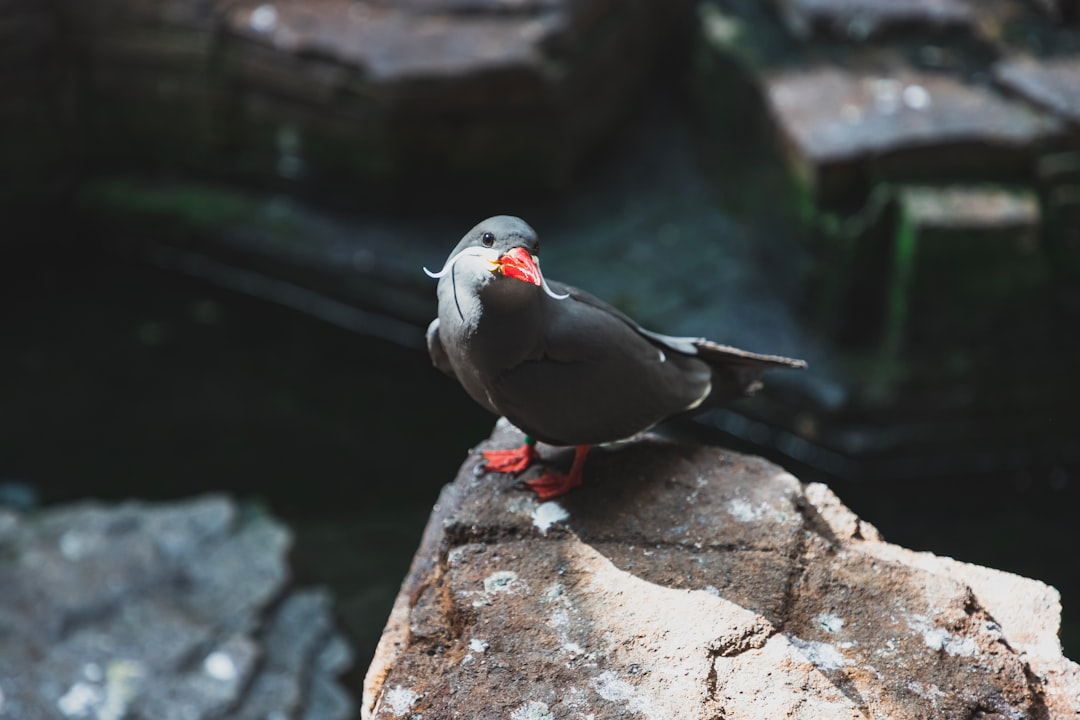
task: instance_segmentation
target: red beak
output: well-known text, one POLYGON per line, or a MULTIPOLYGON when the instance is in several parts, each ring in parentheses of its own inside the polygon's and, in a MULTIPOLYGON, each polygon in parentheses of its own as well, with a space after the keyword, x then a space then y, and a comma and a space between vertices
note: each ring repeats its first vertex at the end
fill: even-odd
POLYGON ((524 247, 514 247, 498 259, 499 269, 505 276, 514 278, 540 286, 542 282, 540 271, 532 256, 524 247))

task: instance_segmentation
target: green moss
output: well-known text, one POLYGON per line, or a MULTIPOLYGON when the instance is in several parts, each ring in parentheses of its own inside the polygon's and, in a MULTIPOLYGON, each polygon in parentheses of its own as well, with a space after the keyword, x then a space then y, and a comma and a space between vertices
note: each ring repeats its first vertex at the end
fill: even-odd
POLYGON ((885 330, 883 342, 883 351, 886 356, 895 357, 898 353, 904 329, 908 319, 910 303, 909 293, 917 248, 917 244, 914 224, 906 213, 902 212, 895 236, 887 299, 885 330))
POLYGON ((172 183, 166 186, 153 186, 123 178, 105 178, 92 181, 83 186, 78 197, 79 205, 88 210, 128 216, 167 216, 195 229, 213 229, 255 219, 259 212, 259 206, 253 199, 239 192, 207 185, 172 183))

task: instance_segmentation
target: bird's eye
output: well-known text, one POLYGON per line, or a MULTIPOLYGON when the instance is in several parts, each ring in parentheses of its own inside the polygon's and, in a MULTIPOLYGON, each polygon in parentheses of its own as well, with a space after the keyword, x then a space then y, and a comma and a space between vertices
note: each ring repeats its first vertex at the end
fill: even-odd
POLYGON ((482 234, 481 239, 482 244, 486 247, 490 247, 494 244, 495 236, 490 232, 486 232, 482 234))

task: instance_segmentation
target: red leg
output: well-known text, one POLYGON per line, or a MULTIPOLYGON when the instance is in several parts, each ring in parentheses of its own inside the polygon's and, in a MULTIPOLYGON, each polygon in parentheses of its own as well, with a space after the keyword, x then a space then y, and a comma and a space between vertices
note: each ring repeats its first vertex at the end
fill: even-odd
POLYGON ((488 471, 507 473, 519 473, 526 469, 538 455, 533 443, 526 441, 521 447, 505 450, 489 450, 481 452, 486 462, 484 469, 488 471))
POLYGON ((590 445, 577 445, 575 449, 575 455, 570 471, 565 474, 553 471, 548 471, 535 479, 525 482, 524 485, 537 493, 538 500, 545 501, 564 495, 573 489, 581 485, 583 481, 582 474, 585 459, 590 449, 590 445))

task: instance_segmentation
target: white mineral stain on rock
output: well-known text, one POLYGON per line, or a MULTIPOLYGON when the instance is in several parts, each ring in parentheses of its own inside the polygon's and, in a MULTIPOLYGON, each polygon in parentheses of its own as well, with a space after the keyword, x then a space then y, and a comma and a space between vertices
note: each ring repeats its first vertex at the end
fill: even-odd
POLYGON ((820 669, 825 670, 838 670, 852 663, 832 644, 821 642, 804 640, 795 636, 788 636, 789 643, 797 650, 810 662, 820 669))
POLYGON ((145 673, 143 665, 135 661, 121 660, 109 661, 103 676, 104 684, 81 681, 74 683, 63 696, 58 699, 57 707, 64 716, 74 718, 91 717, 97 720, 120 720, 127 716, 130 703, 137 696, 138 682, 145 673))
POLYGON ((691 503, 695 503, 699 496, 701 489, 708 485, 708 480, 701 476, 697 476, 695 479, 696 488, 689 494, 685 498, 686 502, 691 503))
POLYGON ((268 4, 263 4, 254 9, 250 16, 250 24, 253 29, 259 32, 268 32, 273 29, 277 23, 278 15, 276 8, 272 5, 268 4))
POLYGON ((386 693, 384 700, 384 707, 394 715, 399 717, 405 715, 420 697, 417 693, 400 685, 398 685, 386 693))
MULTIPOLYGON (((561 585, 556 584, 558 588, 558 595, 551 593, 552 587, 545 595, 553 594, 552 601, 557 601, 561 606, 553 609, 548 618, 548 624, 552 627, 556 634, 562 650, 571 655, 573 660, 588 658, 587 651, 571 635, 572 623, 570 613, 572 606, 561 585)), ((568 663, 566 667, 572 667, 568 663)))
POLYGON ((512 711, 510 716, 511 720, 554 720, 555 716, 551 712, 547 704, 539 701, 532 701, 523 705, 512 711))
POLYGON ((785 471, 781 471, 772 477, 772 482, 779 483, 786 483, 797 487, 801 484, 798 478, 789 472, 785 471))
POLYGON ((874 109, 882 115, 893 115, 899 108, 903 84, 898 79, 887 78, 869 80, 870 89, 873 96, 874 109))
POLYGON ((640 713, 650 720, 658 717, 654 710, 654 705, 649 698, 644 696, 634 685, 622 679, 613 670, 607 670, 592 680, 592 685, 595 691, 603 698, 611 702, 623 702, 627 704, 627 709, 632 712, 640 713))
POLYGON ((532 495, 516 495, 508 496, 505 503, 505 507, 508 515, 514 516, 523 515, 531 515, 536 507, 536 503, 532 495))
POLYGON ((727 512, 740 522, 753 522, 759 520, 768 506, 763 505, 755 506, 743 498, 735 498, 727 503, 725 508, 727 512))
POLYGON ((930 106, 931 98, 929 91, 921 85, 908 85, 902 92, 902 99, 905 105, 911 109, 916 110, 921 110, 930 106))
POLYGON ((959 639, 954 636, 950 638, 950 642, 946 645, 946 651, 953 655, 966 656, 975 655, 978 651, 978 646, 973 638, 967 638, 959 639))
POLYGON ((935 628, 923 633, 923 638, 926 645, 933 650, 943 650, 950 655, 959 656, 970 656, 975 654, 978 648, 973 639, 957 637, 940 628, 935 628))
POLYGON ((816 619, 816 622, 825 630, 830 633, 835 633, 841 630, 844 624, 844 620, 836 615, 831 613, 819 615, 816 619))
POLYGON ((90 538, 86 537, 85 534, 76 530, 68 530, 62 534, 59 540, 59 546, 61 553, 65 559, 73 561, 79 560, 89 554, 93 548, 93 544, 90 538))
POLYGON ((549 501, 538 505, 532 514, 532 520, 535 527, 539 529, 541 533, 546 535, 549 528, 554 524, 565 520, 569 518, 568 512, 558 503, 554 501, 549 501))
POLYGON ((229 682, 235 680, 239 674, 236 665, 231 656, 224 652, 220 651, 211 652, 204 660, 203 665, 203 670, 207 675, 216 680, 224 682, 229 682))
POLYGON ((907 616, 907 621, 910 627, 921 634, 925 645, 933 651, 943 651, 951 655, 967 657, 978 653, 978 647, 973 639, 954 635, 943 628, 937 626, 924 616, 907 616))
POLYGON ((146 667, 141 663, 136 661, 122 660, 113 660, 108 663, 105 674, 104 703, 97 709, 96 720, 121 720, 128 716, 128 708, 138 693, 139 682, 146 673, 146 667))
POLYGON ((102 687, 79 681, 72 685, 68 690, 57 702, 57 707, 65 717, 80 717, 90 715, 92 710, 101 704, 104 698, 104 693, 102 687))
POLYGON ((945 693, 935 684, 925 684, 919 681, 912 681, 907 682, 907 688, 916 694, 920 696, 931 700, 936 707, 938 699, 945 697, 945 693))
POLYGON ((485 592, 492 594, 513 592, 513 585, 518 578, 518 573, 511 571, 496 571, 485 578, 483 582, 485 592))
POLYGON ((472 638, 469 643, 469 648, 474 652, 483 653, 490 647, 489 643, 480 639, 472 638))
POLYGON ((546 589, 540 599, 545 602, 554 602, 563 596, 565 591, 561 583, 554 583, 546 589))

